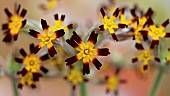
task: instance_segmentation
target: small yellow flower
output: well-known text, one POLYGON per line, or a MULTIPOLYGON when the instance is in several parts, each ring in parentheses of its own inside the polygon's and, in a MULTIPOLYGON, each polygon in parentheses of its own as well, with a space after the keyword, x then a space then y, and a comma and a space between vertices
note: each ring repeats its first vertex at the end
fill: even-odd
POLYGON ((170 62, 170 48, 168 48, 168 56, 166 58, 167 61, 170 62))
POLYGON ((141 55, 140 55, 137 57, 132 59, 133 64, 134 63, 139 61, 143 61, 143 70, 146 71, 148 70, 148 65, 150 60, 154 61, 152 60, 154 60, 158 62, 160 62, 160 59, 159 58, 152 55, 151 56, 152 49, 149 48, 148 50, 144 50, 143 46, 141 44, 139 49, 138 49, 141 55))
POLYGON ((109 30, 110 34, 111 34, 113 39, 117 41, 118 41, 117 37, 116 37, 114 29, 120 28, 124 28, 128 26, 124 24, 119 24, 114 21, 116 20, 118 15, 119 15, 119 11, 120 11, 118 7, 110 18, 109 19, 105 13, 106 12, 102 9, 104 8, 101 8, 100 11, 103 17, 102 20, 104 24, 100 25, 99 28, 102 32, 103 31, 107 29, 109 30))
POLYGON ((66 77, 64 78, 69 81, 73 84, 73 89, 75 90, 77 84, 88 81, 85 77, 84 79, 82 72, 80 71, 74 70, 76 69, 71 68, 70 71, 69 75, 66 77))
POLYGON ((36 88, 36 82, 38 82, 40 77, 43 76, 39 73, 35 73, 29 72, 24 76, 22 76, 22 73, 18 72, 19 77, 21 78, 18 85, 18 88, 22 89, 23 86, 26 85, 30 86, 32 88, 36 88))
POLYGON ((27 12, 27 10, 23 9, 22 10, 20 14, 19 15, 20 8, 20 4, 18 7, 16 4, 15 8, 16 6, 15 14, 12 14, 6 7, 5 12, 7 14, 9 21, 8 23, 2 25, 2 30, 6 30, 5 35, 6 33, 6 35, 3 40, 5 42, 11 42, 14 37, 14 41, 15 41, 17 40, 20 29, 25 26, 26 22, 27 21, 22 19, 25 17, 25 16, 27 12))
POLYGON ((15 58, 16 62, 20 63, 24 65, 24 67, 22 71, 22 74, 23 76, 29 72, 35 73, 40 71, 38 70, 44 71, 42 72, 46 73, 49 71, 47 69, 42 66, 41 67, 41 62, 46 60, 50 58, 49 57, 48 54, 46 54, 40 57, 38 57, 33 53, 34 51, 34 44, 31 44, 30 47, 30 54, 28 54, 23 50, 25 49, 21 49, 20 52, 21 54, 24 58, 23 59, 19 58, 15 58))
POLYGON ((34 53, 36 54, 43 46, 47 45, 48 49, 48 52, 51 57, 54 57, 55 54, 57 54, 55 47, 53 45, 52 41, 55 40, 60 37, 64 35, 65 33, 63 29, 55 31, 56 32, 50 33, 49 30, 49 26, 47 24, 46 20, 41 19, 41 23, 44 33, 45 34, 40 34, 40 33, 34 30, 30 29, 30 30, 29 34, 34 37, 41 40, 41 41, 34 49, 34 53))

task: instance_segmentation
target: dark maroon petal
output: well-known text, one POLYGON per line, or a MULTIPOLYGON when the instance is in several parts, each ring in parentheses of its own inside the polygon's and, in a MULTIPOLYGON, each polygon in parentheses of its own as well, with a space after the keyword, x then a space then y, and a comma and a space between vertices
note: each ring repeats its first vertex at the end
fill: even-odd
POLYGON ((21 71, 17 72, 18 76, 20 74, 23 76, 25 76, 28 72, 24 67, 21 71))
POLYGON ((9 33, 7 33, 3 40, 4 42, 9 43, 12 41, 12 35, 9 33))
POLYGON ((164 27, 166 27, 169 23, 169 19, 168 19, 161 25, 164 27))
POLYGON ((144 71, 148 70, 148 65, 144 65, 143 68, 143 70, 146 70, 144 71))
POLYGON ((23 59, 19 58, 15 58, 15 61, 19 63, 23 63, 23 59))
POLYGON ((34 49, 34 54, 38 53, 38 52, 41 48, 41 46, 40 48, 38 44, 34 49))
POLYGON ((156 57, 155 58, 154 57, 155 61, 160 62, 160 58, 156 57))
POLYGON ((18 34, 16 34, 12 37, 14 37, 14 41, 16 41, 18 38, 18 34))
POLYGON ((73 56, 69 58, 68 58, 64 61, 68 63, 66 63, 67 66, 72 64, 78 61, 79 60, 76 54, 75 56, 73 56))
POLYGON ((106 56, 110 54, 110 53, 108 48, 103 48, 101 49, 97 49, 98 51, 98 55, 101 56, 106 56))
POLYGON ((74 92, 76 88, 76 85, 73 85, 72 88, 74 92))
POLYGON ((118 24, 118 28, 126 28, 129 27, 125 24, 118 24))
POLYGON ((67 39, 66 42, 74 48, 77 48, 79 46, 73 39, 72 37, 71 39, 67 39))
POLYGON ((137 17, 136 14, 136 8, 134 8, 130 10, 133 17, 137 17))
POLYGON ((113 14, 113 16, 117 17, 119 15, 120 9, 118 7, 113 14))
POLYGON ((26 24, 27 20, 26 19, 22 21, 22 26, 20 27, 24 27, 26 24))
POLYGON ((152 40, 151 44, 150 49, 154 49, 155 46, 159 45, 159 40, 152 40))
POLYGON ((89 62, 83 62, 83 75, 88 74, 90 73, 89 64, 89 62))
POLYGON ((118 41, 118 39, 116 35, 114 34, 116 33, 112 33, 111 35, 113 39, 113 40, 118 41))
POLYGON ((29 34, 34 37, 37 38, 38 38, 38 36, 40 33, 34 30, 30 29, 29 32, 30 30, 29 34))
POLYGON ((39 58, 43 61, 48 60, 50 58, 48 54, 46 54, 42 56, 39 58))
POLYGON ((79 37, 75 31, 73 31, 73 33, 72 38, 79 44, 83 43, 82 42, 81 38, 79 37))
POLYGON ((49 26, 47 24, 46 20, 41 19, 41 24, 44 31, 46 29, 47 30, 49 26))
POLYGON ((101 7, 100 11, 103 17, 106 15, 104 9, 102 8, 101 7))
POLYGON ((107 95, 110 91, 107 87, 106 92, 107 95))
POLYGON ((145 15, 147 18, 152 16, 153 14, 153 10, 150 8, 149 8, 145 15))
POLYGON ((57 53, 53 45, 52 47, 48 48, 48 52, 51 57, 54 57, 55 53, 56 55, 57 53))
POLYGON ((42 75, 41 73, 33 73, 33 81, 36 81, 34 82, 39 81, 39 78, 43 76, 42 75))
POLYGON ((10 18, 12 15, 12 13, 6 8, 5 7, 5 12, 8 17, 10 18))
POLYGON ((40 69, 42 72, 47 73, 48 71, 48 69, 42 66, 41 65, 40 69))
POLYGON ((153 25, 154 25, 154 23, 151 17, 150 19, 149 17, 148 21, 147 21, 150 26, 153 25))
POLYGON ((58 18, 58 14, 55 14, 54 16, 55 20, 56 20, 60 19, 58 18))
POLYGON ((127 80, 120 80, 120 83, 127 83, 127 80))
POLYGON ((89 40, 88 38, 88 43, 90 41, 91 42, 95 45, 97 41, 98 34, 94 31, 90 34, 89 40))
POLYGON ((142 31, 139 31, 142 35, 147 36, 148 36, 148 31, 144 30, 140 30, 142 31))
POLYGON ((95 57, 92 61, 92 62, 99 71, 100 69, 100 68, 102 65, 95 57))
POLYGON ((64 21, 65 17, 65 15, 61 15, 61 16, 60 20, 63 21, 64 21))
POLYGON ((170 33, 166 33, 165 37, 170 37, 170 33))
POLYGON ((136 43, 135 46, 138 50, 144 50, 144 49, 141 43, 136 43))
POLYGON ((24 57, 28 56, 27 55, 27 54, 24 49, 20 49, 20 54, 24 57))
POLYGON ((23 84, 19 83, 17 87, 20 89, 24 88, 23 87, 23 84))
POLYGON ((100 31, 104 31, 105 29, 104 30, 104 25, 100 25, 99 27, 100 31))
POLYGON ((134 63, 138 61, 138 58, 133 58, 132 61, 132 63, 134 63))
POLYGON ((116 68, 115 74, 118 75, 120 72, 121 68, 116 68))
POLYGON ((2 30, 4 30, 8 29, 8 23, 2 25, 2 30))
POLYGON ((23 18, 24 18, 27 12, 26 8, 25 10, 24 8, 21 12, 20 16, 23 18))
POLYGON ((36 85, 35 84, 31 84, 31 88, 34 89, 36 88, 36 85))
POLYGON ((68 30, 69 29, 72 29, 73 28, 73 24, 71 24, 67 25, 68 30))
POLYGON ((121 14, 124 14, 125 10, 125 7, 121 9, 121 14))
POLYGON ((64 35, 65 33, 63 29, 62 29, 55 31, 56 37, 57 38, 58 38, 64 35))
POLYGON ((34 54, 34 47, 35 47, 33 43, 29 45, 31 46, 29 47, 31 55, 33 52, 34 54))

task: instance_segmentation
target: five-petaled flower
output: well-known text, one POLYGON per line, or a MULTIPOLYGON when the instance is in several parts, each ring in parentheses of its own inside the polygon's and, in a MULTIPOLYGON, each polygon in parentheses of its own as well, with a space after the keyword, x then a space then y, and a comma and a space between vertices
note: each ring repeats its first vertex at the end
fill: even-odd
POLYGON ((147 12, 143 15, 140 17, 137 16, 135 12, 136 12, 136 9, 135 8, 131 10, 131 14, 136 18, 138 18, 136 20, 134 19, 135 22, 133 22, 133 27, 131 28, 131 32, 132 31, 134 35, 133 34, 133 39, 137 40, 136 41, 136 46, 135 44, 136 48, 141 48, 139 46, 141 45, 142 41, 140 40, 147 40, 148 39, 147 36, 146 36, 140 33, 142 32, 139 31, 144 30, 149 30, 148 23, 147 21, 149 17, 150 18, 152 16, 153 12, 151 8, 149 8, 147 12))
POLYGON ((23 76, 21 72, 18 72, 17 74, 20 78, 20 80, 18 86, 19 89, 22 89, 24 85, 30 86, 32 88, 36 88, 36 84, 39 80, 40 76, 41 77, 43 76, 41 74, 37 72, 35 73, 29 72, 27 73, 23 76))
POLYGON ((102 21, 105 23, 101 25, 100 24, 99 28, 102 32, 103 31, 107 29, 108 29, 111 35, 114 40, 118 41, 117 37, 116 37, 114 29, 117 28, 115 29, 120 28, 124 28, 128 26, 124 24, 116 23, 115 20, 116 20, 118 15, 119 15, 119 11, 120 11, 118 7, 110 18, 107 18, 109 17, 105 14, 105 10, 104 12, 103 8, 101 8, 100 11, 103 17, 102 21))
POLYGON ((25 16, 27 12, 27 10, 23 9, 22 10, 20 14, 19 15, 20 9, 20 7, 22 6, 18 5, 19 6, 15 5, 15 13, 13 14, 6 8, 5 7, 5 12, 8 17, 8 21, 9 19, 8 23, 2 25, 2 30, 7 30, 4 32, 6 35, 3 40, 5 42, 11 42, 13 38, 14 40, 15 42, 18 38, 18 35, 21 28, 25 26, 26 22, 26 18, 24 21, 23 19, 25 16))
POLYGON ((132 59, 132 63, 138 62, 139 61, 143 61, 143 72, 148 70, 148 65, 150 60, 154 60, 158 62, 160 62, 160 59, 159 58, 152 55, 151 54, 152 50, 151 45, 149 49, 145 50, 144 49, 142 45, 139 45, 139 49, 138 49, 141 55, 137 57, 132 59))
POLYGON ((54 15, 55 21, 55 26, 50 26, 49 29, 50 30, 54 31, 53 32, 63 29, 65 31, 73 28, 73 24, 70 24, 66 26, 63 26, 63 22, 65 19, 65 15, 61 15, 61 16, 60 20, 58 14, 56 14, 54 15))
POLYGON ((20 73, 23 75, 21 76, 24 76, 28 73, 30 72, 33 73, 39 72, 40 70, 45 73, 49 72, 48 71, 48 69, 47 69, 41 65, 41 62, 49 59, 49 58, 48 54, 46 54, 40 57, 37 57, 34 53, 34 44, 30 44, 30 54, 28 54, 23 50, 25 49, 20 49, 20 51, 21 55, 25 58, 15 58, 16 62, 20 63, 24 65, 24 67, 20 73))
POLYGON ((66 40, 66 42, 74 48, 80 52, 74 56, 69 58, 64 61, 67 62, 66 65, 70 65, 76 62, 82 58, 83 58, 83 74, 88 74, 90 73, 89 64, 90 61, 94 64, 97 69, 99 70, 102 65, 102 64, 94 57, 98 55, 101 56, 106 56, 110 54, 109 49, 107 48, 95 49, 93 48, 97 41, 97 37, 98 35, 94 30, 91 34, 87 42, 86 41, 86 45, 77 34, 74 30, 72 37, 71 38, 66 40))
POLYGON ((41 40, 41 41, 34 49, 34 53, 36 54, 43 46, 47 45, 48 49, 48 52, 51 57, 52 57, 56 54, 57 54, 55 47, 53 45, 52 41, 55 40, 60 37, 64 35, 65 33, 63 29, 61 29, 51 33, 49 31, 49 26, 47 24, 46 20, 41 19, 41 23, 44 33, 45 34, 40 34, 40 33, 34 30, 30 29, 30 30, 29 34, 34 37, 41 40))
POLYGON ((87 82, 89 80, 85 78, 84 77, 82 73, 82 71, 79 71, 73 68, 70 68, 70 70, 69 75, 64 78, 69 81, 73 84, 73 90, 77 89, 76 88, 76 85, 83 82, 87 82))
POLYGON ((115 75, 111 76, 107 76, 106 75, 105 80, 107 84, 107 86, 106 93, 110 93, 108 92, 113 91, 114 92, 116 96, 118 95, 118 86, 121 84, 126 83, 126 80, 124 79, 120 79, 118 75, 120 71, 119 67, 118 69, 116 69, 115 75))
POLYGON ((147 36, 151 36, 153 39, 151 43, 151 47, 155 47, 154 46, 159 44, 159 42, 160 38, 169 37, 170 37, 170 33, 168 33, 164 32, 164 30, 169 23, 169 19, 168 19, 158 27, 156 27, 156 26, 150 17, 147 22, 148 22, 149 26, 150 29, 148 30, 143 29, 141 32, 143 35, 147 36))

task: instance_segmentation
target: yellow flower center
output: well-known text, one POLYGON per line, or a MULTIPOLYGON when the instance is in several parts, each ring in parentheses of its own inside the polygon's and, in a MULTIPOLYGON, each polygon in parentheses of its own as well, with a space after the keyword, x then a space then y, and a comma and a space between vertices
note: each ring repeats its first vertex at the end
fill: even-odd
POLYGON ((84 52, 87 56, 89 53, 89 49, 85 49, 84 52))
POLYGON ((40 64, 40 59, 35 56, 34 54, 31 54, 27 56, 24 58, 24 60, 23 64, 27 65, 25 67, 28 71, 35 72, 39 71, 41 65, 40 64))
POLYGON ((69 77, 68 75, 68 80, 69 80, 74 84, 75 84, 79 83, 83 81, 82 74, 80 71, 72 70, 71 71, 69 77))
POLYGON ((23 77, 21 77, 20 83, 22 84, 26 84, 30 85, 34 83, 33 78, 33 76, 31 72, 29 72, 23 77))
POLYGON ((113 77, 108 78, 107 85, 108 83, 108 89, 113 90, 115 90, 117 87, 119 83, 118 77, 117 79, 115 76, 111 76, 113 77))

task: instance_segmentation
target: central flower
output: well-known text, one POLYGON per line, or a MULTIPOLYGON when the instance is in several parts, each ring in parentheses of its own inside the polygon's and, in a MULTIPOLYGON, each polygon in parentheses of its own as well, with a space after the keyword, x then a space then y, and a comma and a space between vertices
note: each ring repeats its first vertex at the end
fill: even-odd
POLYGON ((95 49, 93 48, 97 41, 97 37, 98 35, 94 30, 90 35, 90 36, 86 44, 84 44, 84 43, 81 39, 77 34, 76 32, 73 32, 73 34, 71 38, 66 40, 66 42, 76 49, 76 50, 80 52, 76 55, 66 59, 65 62, 67 62, 66 65, 70 65, 83 58, 83 74, 87 74, 85 73, 89 74, 90 73, 89 66, 89 62, 91 61, 95 66, 98 70, 99 70, 102 65, 102 64, 94 57, 98 55, 101 56, 106 56, 110 54, 109 49, 105 48, 101 49, 95 49))
POLYGON ((33 54, 29 54, 31 55, 26 56, 24 60, 23 64, 27 65, 25 66, 26 70, 33 72, 37 72, 40 68, 41 67, 40 62, 42 61, 33 54))

